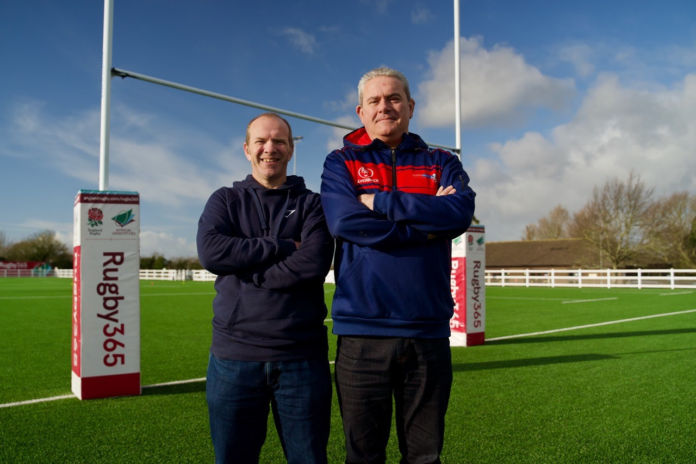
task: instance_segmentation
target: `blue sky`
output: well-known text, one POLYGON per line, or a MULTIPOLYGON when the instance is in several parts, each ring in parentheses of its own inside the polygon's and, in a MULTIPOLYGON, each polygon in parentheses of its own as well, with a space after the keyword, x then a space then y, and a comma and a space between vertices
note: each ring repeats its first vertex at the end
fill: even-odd
MULTIPOLYGON (((693 0, 585 2, 461 0, 461 31, 463 122, 463 162, 477 194, 477 217, 487 226, 487 241, 520 239, 525 228, 560 203, 573 213, 583 206, 594 187, 613 177, 626 178, 631 168, 660 195, 678 191, 696 192, 696 4, 693 0)), ((410 130, 431 142, 454 146, 453 3, 403 0, 300 1, 239 1, 115 0, 113 62, 115 67, 325 119, 356 125, 357 83, 362 74, 383 64, 401 70, 409 78, 416 106, 410 130)), ((48 227, 72 247, 72 206, 78 189, 98 189, 103 3, 97 0, 48 1, 0 2, 0 199, 0 229, 13 241, 48 227)), ((141 194, 141 247, 143 256, 157 251, 168 257, 195 255, 196 222, 208 197, 217 188, 244 177, 250 170, 242 149, 246 123, 260 111, 131 79, 112 80, 110 189, 137 191, 141 194)), ((297 171, 312 190, 318 190, 324 157, 340 144, 345 131, 290 118, 294 133, 305 138, 297 146, 297 171)))

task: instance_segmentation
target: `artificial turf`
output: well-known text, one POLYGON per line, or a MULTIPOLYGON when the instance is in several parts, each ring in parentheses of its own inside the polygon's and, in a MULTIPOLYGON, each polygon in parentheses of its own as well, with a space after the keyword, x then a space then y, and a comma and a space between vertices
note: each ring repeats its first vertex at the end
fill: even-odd
MULTIPOLYGON (((696 293, 682 290, 503 288, 487 288, 486 345, 453 349, 454 382, 448 415, 443 463, 666 462, 696 462, 696 311, 696 293), (680 314, 517 338, 505 337, 637 318, 675 312, 680 314)), ((0 462, 213 462, 213 453, 208 431, 204 381, 185 384, 144 388, 142 396, 83 401, 72 398, 34 404, 0 408, 0 462)), ((0 279, 0 405, 70 393, 71 280, 58 279, 0 279)), ((141 364, 143 386, 204 377, 210 341, 211 304, 214 293, 212 283, 142 281, 141 286, 141 364)), ((335 396, 328 453, 330 462, 342 462, 345 456, 338 405, 335 396)), ((285 462, 271 419, 261 462, 285 462)), ((399 457, 394 430, 389 445, 389 462, 398 462, 399 457)), ((330 337, 330 360, 335 356, 335 337, 330 337)), ((329 305, 334 286, 327 285, 327 301, 329 305)))

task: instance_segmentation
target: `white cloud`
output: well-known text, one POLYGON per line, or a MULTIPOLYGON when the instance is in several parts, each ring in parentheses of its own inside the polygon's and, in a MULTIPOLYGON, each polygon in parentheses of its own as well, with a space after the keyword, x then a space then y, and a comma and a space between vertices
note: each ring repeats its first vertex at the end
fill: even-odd
MULTIPOLYGON (((250 167, 242 151, 243 136, 224 143, 217 142, 212 135, 145 113, 139 113, 122 105, 112 108, 112 119, 109 182, 109 189, 139 191, 142 203, 157 207, 159 216, 179 218, 183 215, 199 216, 203 205, 213 191, 247 175, 250 167)), ((56 169, 56 174, 78 179, 88 185, 94 185, 98 178, 99 132, 99 113, 95 111, 57 117, 46 113, 40 103, 30 102, 16 106, 13 116, 13 125, 0 136, 0 155, 30 159, 38 164, 56 169)), ((195 245, 170 233, 147 234, 143 231, 145 251, 149 248, 160 250, 166 256, 187 256, 195 253, 195 245), (157 247, 153 242, 161 239, 164 245, 157 247)), ((34 231, 48 228, 56 231, 56 236, 71 247, 72 241, 72 224, 58 224, 36 221, 30 221, 19 228, 34 231)), ((195 231, 195 224, 187 224, 183 233, 195 231)), ((181 219, 172 219, 172 223, 181 224, 181 219)))
MULTIPOLYGON (((124 106, 112 108, 112 122, 109 164, 109 188, 136 191, 149 201, 160 205, 179 206, 191 200, 207 199, 214 188, 229 183, 229 179, 244 177, 249 168, 242 151, 241 141, 237 141, 234 146, 219 144, 210 135, 185 127, 177 126, 148 114, 138 113, 124 106), (207 164, 202 162, 200 153, 207 154, 207 164), (236 158, 240 162, 232 164, 236 158)), ((33 102, 20 105, 15 109, 14 130, 10 131, 13 148, 1 147, 2 154, 13 153, 17 156, 30 156, 55 167, 64 174, 92 185, 98 177, 99 135, 99 112, 89 111, 73 116, 54 117, 42 111, 42 105, 33 102)))
POLYGON ((190 242, 184 238, 176 236, 170 233, 145 230, 140 233, 140 251, 141 256, 150 256, 155 253, 160 254, 168 258, 197 256, 196 242, 190 242))
MULTIPOLYGON (((345 94, 342 101, 329 101, 324 103, 324 107, 329 110, 341 113, 345 113, 344 115, 334 119, 334 122, 345 125, 357 128, 362 126, 355 112, 358 102, 358 94, 357 89, 352 89, 345 94)), ((343 137, 348 134, 351 130, 339 128, 332 128, 327 140, 326 148, 329 152, 343 147, 343 137)))
POLYGON ((577 74, 582 77, 586 77, 593 73, 595 69, 592 59, 594 52, 592 48, 585 44, 577 44, 566 46, 560 49, 559 54, 560 60, 570 63, 575 69, 577 74))
POLYGON ((313 54, 318 46, 318 44, 314 36, 297 28, 286 28, 280 32, 289 38, 293 46, 294 46, 304 53, 311 55, 313 54))
POLYGON ((333 25, 329 26, 320 26, 318 30, 321 32, 329 34, 337 34, 341 32, 342 30, 342 26, 340 25, 333 25))
POLYGON ((414 9, 411 13, 411 20, 413 24, 426 24, 432 21, 434 17, 432 13, 428 8, 423 6, 419 6, 414 9))
MULTIPOLYGON (((329 152, 343 147, 343 137, 352 131, 350 130, 339 128, 332 128, 332 135, 328 138, 326 147, 329 152)), ((361 127, 361 124, 356 116, 342 116, 334 120, 334 122, 345 125, 357 127, 361 127)))
POLYGON ((72 250, 73 244, 73 222, 56 222, 36 219, 32 219, 22 222, 24 223, 13 225, 15 229, 26 231, 26 233, 19 235, 15 238, 11 239, 14 241, 23 240, 34 233, 46 230, 50 230, 54 232, 54 237, 68 246, 69 250, 72 250))
POLYGON ((344 99, 340 101, 330 101, 324 102, 324 108, 328 110, 338 112, 342 112, 355 113, 355 110, 358 104, 358 93, 357 88, 351 90, 345 94, 344 99))
MULTIPOLYGON (((543 75, 537 68, 527 63, 524 58, 509 47, 497 46, 490 50, 483 48, 480 38, 475 37, 470 39, 461 38, 460 47, 461 58, 462 124, 471 127, 479 127, 489 125, 507 125, 523 118, 535 108, 546 107, 555 110, 566 108, 575 92, 574 82, 570 79, 559 79, 543 75)), ((418 86, 422 105, 416 112, 420 125, 434 127, 446 127, 454 124, 455 114, 454 87, 454 44, 451 40, 443 50, 430 53, 428 60, 430 67, 429 78, 418 86)))
POLYGON ((389 7, 389 4, 394 2, 396 0, 361 0, 361 3, 369 5, 374 7, 378 13, 386 13, 389 7))
POLYGON ((521 237, 525 225, 535 222, 559 203, 574 213, 587 202, 594 186, 614 177, 625 178, 633 168, 649 186, 654 186, 659 195, 685 190, 696 192, 696 156, 692 155, 696 142, 696 74, 691 74, 672 89, 650 91, 625 87, 615 76, 606 75, 597 80, 571 122, 557 127, 547 136, 537 133, 528 133, 519 139, 491 146, 498 159, 476 159, 470 172, 473 187, 477 192, 477 217, 487 226, 490 240, 515 240, 521 237))

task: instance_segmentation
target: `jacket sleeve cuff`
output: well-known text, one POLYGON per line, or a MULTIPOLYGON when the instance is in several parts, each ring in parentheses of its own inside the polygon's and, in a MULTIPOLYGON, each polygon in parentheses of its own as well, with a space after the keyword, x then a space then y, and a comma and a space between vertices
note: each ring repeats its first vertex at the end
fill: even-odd
POLYGON ((279 247, 279 254, 284 257, 291 255, 296 249, 294 241, 285 239, 278 239, 279 247))
POLYGON ((382 215, 387 216, 388 206, 388 201, 390 192, 380 192, 375 195, 373 201, 373 211, 377 213, 382 215))

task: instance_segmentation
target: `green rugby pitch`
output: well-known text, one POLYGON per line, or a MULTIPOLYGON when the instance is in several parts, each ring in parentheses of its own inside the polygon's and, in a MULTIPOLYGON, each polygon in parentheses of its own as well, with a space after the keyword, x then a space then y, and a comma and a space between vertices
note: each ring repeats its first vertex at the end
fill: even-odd
MULTIPOLYGON (((448 417, 443 463, 679 462, 696 462, 696 311, 696 291, 681 290, 505 288, 487 288, 486 345, 453 349, 454 382, 448 417)), ((213 283, 141 281, 141 364, 143 391, 142 396, 82 401, 70 396, 71 280, 62 279, 0 279, 0 462, 213 462, 213 451, 209 440, 204 380, 210 341, 211 304, 214 294, 213 283), (65 396, 69 398, 28 404, 22 402, 65 396), (159 385, 190 380, 182 384, 159 385)), ((344 461, 343 436, 335 394, 328 456, 331 463, 344 461)), ((261 462, 285 462, 271 419, 261 462)), ((388 450, 389 462, 398 462, 399 454, 393 429, 388 450)), ((330 360, 335 356, 335 337, 330 337, 330 360)), ((326 285, 326 298, 329 305, 334 286, 326 285)))

